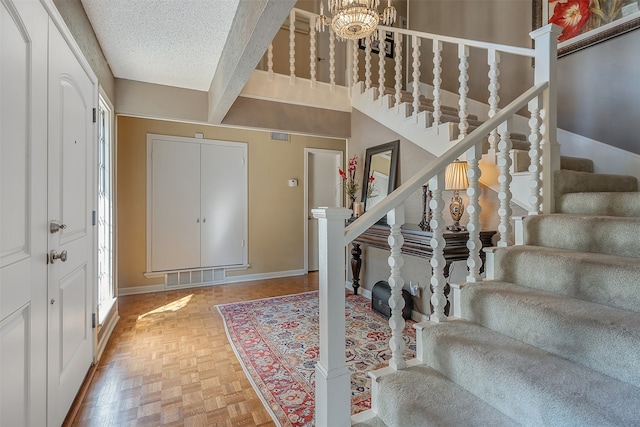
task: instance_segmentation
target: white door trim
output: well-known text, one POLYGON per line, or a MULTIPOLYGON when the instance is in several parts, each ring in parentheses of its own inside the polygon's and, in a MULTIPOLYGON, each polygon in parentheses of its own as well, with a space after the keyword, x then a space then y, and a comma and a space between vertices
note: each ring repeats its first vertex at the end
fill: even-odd
MULTIPOLYGON (((309 264, 308 259, 309 253, 308 249, 309 239, 308 215, 309 207, 309 168, 308 170, 309 162, 309 156, 312 154, 331 154, 338 155, 340 159, 339 162, 342 168, 344 165, 344 153, 340 150, 319 149, 311 148, 305 148, 304 153, 304 213, 303 221, 304 225, 304 264, 303 268, 306 274, 309 272, 309 264)), ((343 206, 343 198, 340 198, 340 205, 343 206)))

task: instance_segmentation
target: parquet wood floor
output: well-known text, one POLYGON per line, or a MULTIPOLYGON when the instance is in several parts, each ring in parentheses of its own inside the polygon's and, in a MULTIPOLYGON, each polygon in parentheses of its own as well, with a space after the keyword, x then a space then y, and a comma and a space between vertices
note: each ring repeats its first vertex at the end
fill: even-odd
POLYGON ((317 289, 317 273, 305 276, 187 289, 120 297, 119 302, 120 320, 95 371, 93 378, 73 420, 68 424, 76 426, 274 426, 273 422, 250 384, 227 339, 223 322, 215 305, 303 292, 317 289))

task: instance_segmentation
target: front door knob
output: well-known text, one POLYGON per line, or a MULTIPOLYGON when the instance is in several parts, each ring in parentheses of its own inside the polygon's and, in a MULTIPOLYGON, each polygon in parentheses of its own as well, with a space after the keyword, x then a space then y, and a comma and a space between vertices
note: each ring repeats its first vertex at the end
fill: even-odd
POLYGON ((56 250, 51 250, 50 253, 50 257, 51 263, 54 263, 56 259, 58 259, 63 262, 66 262, 68 257, 67 251, 65 250, 58 254, 56 250))
POLYGON ((64 230, 67 226, 65 224, 61 224, 59 221, 53 220, 52 220, 50 224, 50 231, 52 234, 56 233, 60 230, 64 230))

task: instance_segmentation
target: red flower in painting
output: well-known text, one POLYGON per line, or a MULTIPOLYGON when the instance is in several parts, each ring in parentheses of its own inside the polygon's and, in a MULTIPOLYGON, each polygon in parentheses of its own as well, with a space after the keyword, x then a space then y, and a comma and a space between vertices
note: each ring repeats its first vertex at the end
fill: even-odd
POLYGON ((553 11, 553 15, 549 20, 549 22, 560 26, 564 29, 558 39, 560 41, 564 41, 574 37, 580 33, 586 24, 589 17, 589 6, 590 0, 568 0, 564 2, 557 2, 553 11))

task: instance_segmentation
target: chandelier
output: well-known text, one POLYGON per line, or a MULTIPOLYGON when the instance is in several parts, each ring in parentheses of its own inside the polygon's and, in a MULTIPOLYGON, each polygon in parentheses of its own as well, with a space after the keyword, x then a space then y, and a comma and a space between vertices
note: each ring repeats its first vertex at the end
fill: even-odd
POLYGON ((375 29, 380 21, 385 25, 391 25, 395 22, 396 16, 396 10, 391 4, 391 0, 388 0, 388 5, 380 16, 377 9, 381 0, 328 0, 328 8, 333 17, 331 19, 324 15, 324 4, 321 0, 320 9, 320 15, 316 22, 316 30, 323 31, 325 27, 331 25, 336 35, 342 39, 351 39, 355 40, 369 36, 375 29))

